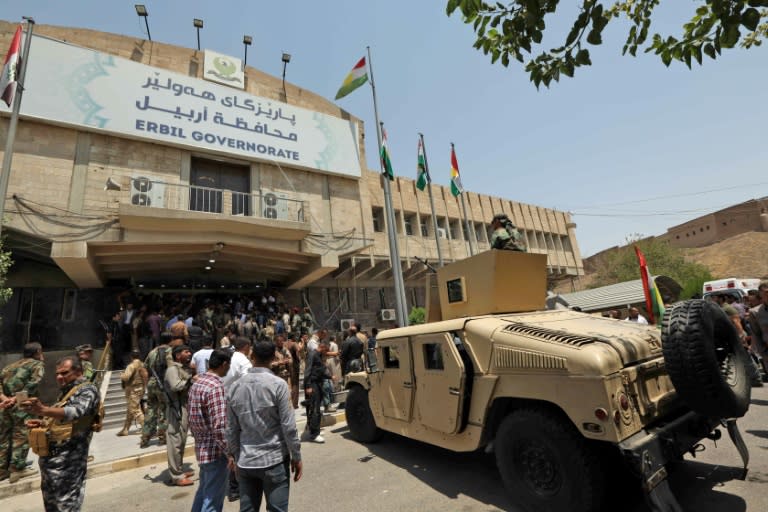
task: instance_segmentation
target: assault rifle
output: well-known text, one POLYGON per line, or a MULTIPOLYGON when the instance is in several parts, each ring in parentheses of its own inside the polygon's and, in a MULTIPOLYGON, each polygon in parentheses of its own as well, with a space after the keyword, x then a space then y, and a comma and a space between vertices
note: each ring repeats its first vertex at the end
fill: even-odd
POLYGON ((170 393, 165 386, 164 380, 160 379, 154 367, 151 367, 150 370, 153 376, 156 380, 160 389, 168 402, 170 410, 174 413, 175 418, 180 424, 182 415, 179 404, 173 398, 170 393))

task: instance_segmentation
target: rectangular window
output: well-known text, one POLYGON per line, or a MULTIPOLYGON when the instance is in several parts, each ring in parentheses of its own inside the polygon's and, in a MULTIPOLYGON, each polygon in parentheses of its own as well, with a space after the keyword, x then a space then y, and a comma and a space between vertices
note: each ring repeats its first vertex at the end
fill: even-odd
POLYGON ((340 311, 350 311, 351 308, 349 302, 349 294, 347 288, 338 288, 337 290, 338 296, 338 300, 340 311))
POLYGON ((407 236, 414 236, 414 225, 416 221, 416 216, 412 214, 407 214, 404 219, 405 223, 405 232, 407 236))
POLYGON ((421 236, 425 238, 429 236, 429 227, 428 222, 430 221, 429 217, 423 216, 421 217, 420 218, 420 228, 421 236))
POLYGON ((75 318, 75 312, 77 296, 77 289, 68 289, 70 288, 64 290, 62 303, 61 320, 67 322, 72 322, 75 318))
POLYGON ((461 234, 460 236, 461 228, 461 223, 457 220, 451 220, 449 223, 450 236, 452 240, 457 240, 461 239, 461 234))
POLYGON ((383 349, 384 362, 385 368, 399 368, 399 358, 397 353, 397 349, 394 347, 385 346, 383 349))
POLYGON ((425 369, 430 370, 444 370, 444 366, 443 357, 440 344, 435 343, 423 344, 425 369))
POLYGON ((487 242, 488 240, 485 236, 485 228, 483 223, 474 223, 474 229, 476 238, 478 242, 487 242))
POLYGON ((380 287, 379 291, 380 307, 380 309, 387 309, 387 305, 385 293, 385 289, 380 287))
POLYGON ((372 212, 373 224, 373 228, 375 232, 384 232, 384 212, 382 208, 378 207, 373 207, 372 212))
POLYGON ((561 236, 561 240, 564 251, 568 252, 572 252, 572 247, 570 242, 570 238, 567 236, 561 236))
POLYGON ((32 313, 34 298, 34 290, 30 288, 25 288, 21 290, 21 295, 19 301, 19 307, 17 319, 18 323, 29 323, 32 313))
POLYGON ((322 300, 323 310, 327 312, 331 311, 330 310, 331 299, 330 298, 330 289, 328 288, 323 288, 322 291, 322 300))
POLYGON ((367 310, 369 307, 368 293, 368 289, 367 288, 363 288, 359 291, 361 291, 361 296, 362 300, 363 308, 367 310))

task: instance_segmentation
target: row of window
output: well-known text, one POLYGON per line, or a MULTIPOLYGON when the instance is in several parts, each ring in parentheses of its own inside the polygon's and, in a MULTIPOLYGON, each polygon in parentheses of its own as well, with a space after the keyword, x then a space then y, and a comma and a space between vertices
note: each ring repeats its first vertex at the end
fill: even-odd
MULTIPOLYGON (((385 288, 372 289, 366 288, 322 288, 322 307, 325 312, 330 312, 338 308, 339 312, 349 312, 365 310, 380 310, 389 308, 385 288), (378 295, 378 301, 371 300, 371 294, 378 295), (358 295, 354 296, 355 291, 358 295), (357 307, 352 307, 356 304, 357 307)), ((408 309, 419 306, 417 288, 406 288, 406 293, 409 304, 407 304, 408 309)))
MULTIPOLYGON (((521 230, 529 248, 542 250, 571 252, 572 248, 569 237, 565 235, 559 235, 531 230, 521 230)), ((418 233, 425 238, 434 238, 434 231, 431 216, 420 216, 416 214, 406 214, 402 225, 407 236, 414 236, 418 233)), ((468 240, 464 222, 458 219, 438 218, 438 236, 443 239, 462 240, 468 240)), ((473 222, 469 225, 474 231, 474 238, 479 242, 489 243, 492 231, 491 226, 480 222, 473 222)), ((384 210, 379 207, 373 207, 373 226, 375 232, 385 232, 384 210)), ((400 219, 401 212, 396 212, 396 224, 398 234, 402 234, 400 219)))
MULTIPOLYGON (((26 324, 30 322, 35 306, 35 296, 33 288, 22 288, 18 305, 17 320, 18 323, 26 324)), ((77 289, 64 289, 61 306, 60 319, 65 322, 71 322, 75 320, 75 315, 77 299, 77 289)))

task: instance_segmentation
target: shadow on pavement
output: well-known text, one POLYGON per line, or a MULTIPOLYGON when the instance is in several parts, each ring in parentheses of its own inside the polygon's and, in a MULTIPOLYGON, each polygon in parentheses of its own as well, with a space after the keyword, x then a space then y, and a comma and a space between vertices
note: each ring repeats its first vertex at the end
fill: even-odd
POLYGON ((764 406, 768 406, 768 400, 756 399, 753 398, 751 401, 751 404, 754 405, 764 406))
POLYGON ((745 432, 754 436, 765 439, 768 439, 768 430, 746 430, 745 432))
MULTIPOLYGON (((377 457, 406 470, 413 476, 448 497, 453 498, 463 494, 492 507, 517 512, 507 495, 497 471, 493 456, 479 452, 457 453, 386 432, 379 442, 366 445, 371 454, 357 460, 361 464, 377 457)), ((742 471, 741 467, 732 467, 687 460, 674 466, 669 478, 672 490, 684 510, 705 510, 709 512, 746 512, 746 502, 739 496, 719 490, 725 483, 738 479, 742 471)), ((621 509, 630 512, 647 512, 648 508, 639 487, 632 482, 626 482, 627 486, 621 485, 621 492, 609 493, 606 499, 608 510, 613 510, 610 503, 622 503, 621 509)), ((748 481, 768 483, 768 475, 753 471, 747 476, 748 481)), ((333 432, 351 440, 351 436, 346 428, 333 429, 333 432)))
MULTIPOLYGON (((150 482, 154 484, 161 483, 167 485, 165 486, 173 487, 169 471, 167 467, 160 472, 152 476, 151 472, 147 472, 144 476, 143 479, 150 482)), ((192 465, 189 463, 184 463, 183 466, 184 471, 189 471, 193 469, 192 465)), ((195 489, 194 485, 185 488, 179 487, 179 489, 195 489)), ((197 480, 197 474, 192 477, 193 480, 197 480)))
POLYGON ((726 466, 687 460, 683 463, 676 464, 669 478, 672 489, 684 510, 699 510, 711 512, 746 512, 746 502, 739 496, 717 490, 727 482, 738 480, 742 472, 742 468, 726 466))

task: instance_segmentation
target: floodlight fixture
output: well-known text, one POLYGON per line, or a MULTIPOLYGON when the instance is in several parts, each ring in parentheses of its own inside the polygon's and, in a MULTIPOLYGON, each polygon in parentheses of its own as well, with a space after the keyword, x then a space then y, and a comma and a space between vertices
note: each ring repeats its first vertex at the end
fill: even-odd
POLYGON ((285 83, 285 78, 287 65, 291 59, 291 55, 287 53, 283 52, 282 55, 283 69, 282 80, 282 84, 284 95, 285 100, 287 103, 287 93, 285 83))
POLYGON ((135 4, 136 13, 140 17, 144 18, 148 39, 150 41, 152 40, 148 24, 148 12, 145 5, 141 4, 135 4))
POLYGON ((203 28, 204 24, 203 20, 195 18, 194 20, 193 18, 193 25, 196 29, 197 35, 197 50, 200 51, 200 29, 203 28))
POLYGON ((248 48, 252 43, 252 36, 248 35, 244 35, 243 38, 244 50, 243 71, 247 65, 247 54, 248 48))

